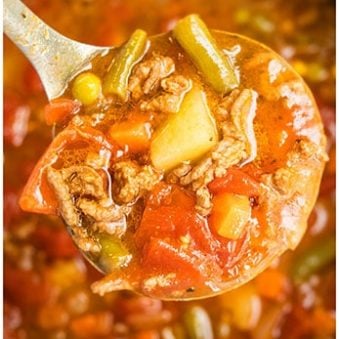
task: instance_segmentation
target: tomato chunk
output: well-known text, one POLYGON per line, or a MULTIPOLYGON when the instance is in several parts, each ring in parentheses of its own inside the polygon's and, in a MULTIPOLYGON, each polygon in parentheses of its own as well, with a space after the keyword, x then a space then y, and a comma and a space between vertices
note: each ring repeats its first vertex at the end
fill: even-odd
POLYGON ((144 249, 143 254, 142 264, 145 270, 155 271, 159 274, 169 274, 174 272, 180 276, 180 281, 192 284, 199 282, 202 278, 202 274, 200 262, 184 250, 176 246, 176 244, 170 242, 169 239, 165 240, 155 238, 151 238, 148 244, 144 249))
POLYGON ((46 176, 45 171, 46 168, 57 162, 60 153, 67 147, 80 141, 88 144, 90 149, 97 151, 104 148, 111 152, 113 148, 110 143, 106 140, 104 135, 100 132, 89 127, 77 127, 70 125, 55 137, 46 151, 40 159, 34 169, 23 191, 19 201, 19 204, 22 209, 28 212, 32 212, 44 214, 57 214, 57 210, 58 204, 53 190, 49 187, 46 176))
POLYGON ((175 185, 159 184, 154 190, 148 200, 140 225, 135 234, 135 240, 138 247, 141 248, 148 242, 151 237, 162 239, 167 238, 175 239, 178 245, 183 245, 209 252, 212 251, 213 241, 207 222, 196 213, 194 207, 195 203, 195 199, 184 190, 175 185))
POLYGON ((242 195, 251 196, 255 196, 259 195, 259 183, 253 179, 248 175, 240 170, 235 168, 230 168, 225 176, 221 178, 217 178, 211 182, 208 186, 209 190, 214 194, 225 193, 232 193, 242 195))

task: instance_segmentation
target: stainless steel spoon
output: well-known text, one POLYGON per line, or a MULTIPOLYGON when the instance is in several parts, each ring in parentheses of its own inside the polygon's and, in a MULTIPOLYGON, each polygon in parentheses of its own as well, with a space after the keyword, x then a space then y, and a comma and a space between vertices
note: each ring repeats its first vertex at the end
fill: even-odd
POLYGON ((90 61, 96 56, 107 54, 112 48, 94 46, 77 42, 66 37, 57 32, 50 27, 38 17, 26 6, 20 0, 4 0, 4 32, 21 50, 35 67, 41 79, 48 98, 50 100, 59 96, 63 93, 71 79, 76 75, 90 66, 90 61))

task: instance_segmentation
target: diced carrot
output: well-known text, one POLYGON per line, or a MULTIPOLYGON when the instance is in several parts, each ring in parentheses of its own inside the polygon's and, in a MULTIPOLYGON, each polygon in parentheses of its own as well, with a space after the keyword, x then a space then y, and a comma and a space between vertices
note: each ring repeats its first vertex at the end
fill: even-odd
POLYGON ((288 280, 286 275, 280 271, 276 269, 268 269, 259 275, 255 280, 256 287, 260 295, 266 298, 271 299, 278 301, 283 301, 287 294, 289 286, 288 280))
POLYGON ((208 186, 209 189, 213 194, 226 193, 226 192, 231 193, 249 196, 255 196, 259 195, 259 183, 253 179, 248 175, 240 170, 235 168, 230 168, 225 176, 221 178, 217 178, 211 182, 208 186))
POLYGON ((251 215, 251 208, 249 199, 247 196, 228 193, 225 193, 216 195, 213 199, 213 208, 209 220, 210 224, 219 235, 227 238, 235 240, 240 238, 251 215))
POLYGON ((47 125, 52 125, 55 123, 60 123, 64 122, 67 118, 69 118, 73 115, 79 110, 80 106, 80 104, 76 101, 64 98, 57 98, 59 99, 52 100, 49 104, 45 106, 44 112, 45 120, 47 125))
POLYGON ((121 147, 128 147, 129 151, 134 152, 140 152, 145 151, 149 148, 150 144, 151 134, 151 128, 150 123, 144 120, 138 120, 132 121, 125 121, 114 125, 109 129, 107 137, 110 140, 117 143, 121 147))

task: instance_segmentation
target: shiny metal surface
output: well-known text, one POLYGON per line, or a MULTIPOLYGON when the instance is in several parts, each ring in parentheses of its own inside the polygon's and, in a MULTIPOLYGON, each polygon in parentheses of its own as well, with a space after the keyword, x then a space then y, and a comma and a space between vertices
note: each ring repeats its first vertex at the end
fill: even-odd
POLYGON ((35 67, 43 83, 47 95, 50 100, 59 96, 63 93, 66 88, 69 81, 80 72, 90 67, 90 62, 96 55, 105 55, 111 48, 93 46, 77 42, 66 37, 60 34, 47 25, 19 0, 4 0, 3 6, 4 24, 4 32, 22 51, 35 67))

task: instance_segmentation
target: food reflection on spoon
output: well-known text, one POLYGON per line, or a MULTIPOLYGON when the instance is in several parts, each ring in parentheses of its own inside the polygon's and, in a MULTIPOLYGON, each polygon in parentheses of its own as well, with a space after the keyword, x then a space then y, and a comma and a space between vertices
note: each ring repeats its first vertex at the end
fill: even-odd
POLYGON ((76 76, 62 96, 50 102, 45 109, 46 122, 59 131, 36 166, 22 194, 20 205, 25 211, 60 215, 79 249, 106 277, 93 284, 93 291, 102 294, 114 290, 128 289, 153 297, 178 300, 202 298, 236 288, 257 275, 286 250, 295 248, 304 234, 308 216, 315 202, 326 157, 322 123, 312 95, 302 80, 282 58, 262 44, 239 35, 218 31, 209 31, 198 16, 191 15, 179 21, 172 32, 149 38, 143 30, 137 30, 123 46, 92 60, 91 68, 76 76))

